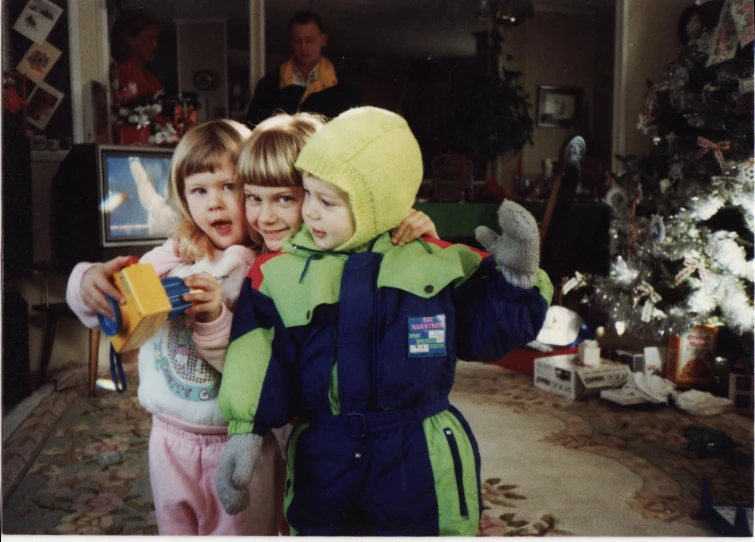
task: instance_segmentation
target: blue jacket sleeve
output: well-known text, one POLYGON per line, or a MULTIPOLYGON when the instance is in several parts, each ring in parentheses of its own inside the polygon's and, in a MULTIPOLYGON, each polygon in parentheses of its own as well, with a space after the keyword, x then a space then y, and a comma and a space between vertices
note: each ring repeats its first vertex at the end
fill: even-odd
POLYGON ((489 361, 498 359, 534 340, 544 323, 548 305, 544 296, 537 287, 526 289, 515 286, 507 282, 496 266, 493 256, 489 256, 482 261, 475 272, 454 291, 454 302, 456 309, 456 326, 457 354, 459 358, 470 361, 489 361))
POLYGON ((272 427, 282 427, 294 417, 297 379, 294 368, 296 357, 295 346, 272 300, 252 287, 251 279, 246 278, 242 287, 232 325, 229 345, 219 395, 219 406, 223 415, 229 422, 228 434, 251 433, 265 435, 272 427))

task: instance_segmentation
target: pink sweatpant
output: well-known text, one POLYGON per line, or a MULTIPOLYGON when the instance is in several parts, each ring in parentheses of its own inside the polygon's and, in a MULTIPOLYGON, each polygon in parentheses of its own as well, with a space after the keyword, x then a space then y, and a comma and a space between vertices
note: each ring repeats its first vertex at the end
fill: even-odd
POLYGON ((265 439, 260 460, 250 485, 250 504, 247 510, 235 516, 231 516, 226 513, 217 495, 216 484, 216 475, 224 444, 228 441, 227 429, 223 427, 196 427, 159 415, 154 415, 149 445, 149 458, 150 478, 160 535, 278 535, 278 501, 280 491, 276 491, 276 456, 279 452, 275 437, 270 433, 265 439))

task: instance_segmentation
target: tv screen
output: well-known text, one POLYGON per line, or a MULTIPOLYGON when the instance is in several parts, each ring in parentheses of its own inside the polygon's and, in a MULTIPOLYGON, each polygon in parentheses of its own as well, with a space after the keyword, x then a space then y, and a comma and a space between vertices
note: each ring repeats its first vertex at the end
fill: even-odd
POLYGON ((131 245, 157 245, 171 235, 171 229, 177 218, 177 212, 170 203, 168 192, 170 166, 173 150, 160 148, 115 146, 99 145, 98 150, 99 174, 99 210, 102 222, 102 246, 109 247, 131 245))

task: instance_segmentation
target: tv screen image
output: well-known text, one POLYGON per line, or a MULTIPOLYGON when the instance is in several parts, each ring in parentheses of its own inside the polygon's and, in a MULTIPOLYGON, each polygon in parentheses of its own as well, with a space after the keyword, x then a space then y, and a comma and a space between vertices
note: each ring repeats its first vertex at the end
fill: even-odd
POLYGON ((157 244, 169 236, 178 216, 176 211, 169 202, 168 192, 170 165, 173 151, 101 146, 99 155, 100 167, 100 198, 99 209, 102 220, 103 246, 110 246, 145 244, 157 244))

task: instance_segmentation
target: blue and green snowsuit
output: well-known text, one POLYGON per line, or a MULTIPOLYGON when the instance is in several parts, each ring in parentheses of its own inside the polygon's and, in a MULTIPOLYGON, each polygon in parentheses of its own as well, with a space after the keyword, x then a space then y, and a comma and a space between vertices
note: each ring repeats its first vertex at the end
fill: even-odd
POLYGON ((285 491, 286 517, 294 533, 310 535, 429 535, 476 535, 481 512, 479 451, 465 418, 448 401, 458 357, 469 360, 494 360, 534 339, 543 323, 553 287, 545 274, 539 270, 534 288, 527 290, 510 285, 498 271, 492 257, 464 246, 422 239, 399 248, 391 244, 389 234, 381 234, 366 251, 354 253, 323 252, 317 248, 305 228, 284 246, 284 253, 258 258, 245 282, 236 308, 219 399, 231 435, 250 432, 262 435, 297 418, 287 449, 288 472, 285 491))

